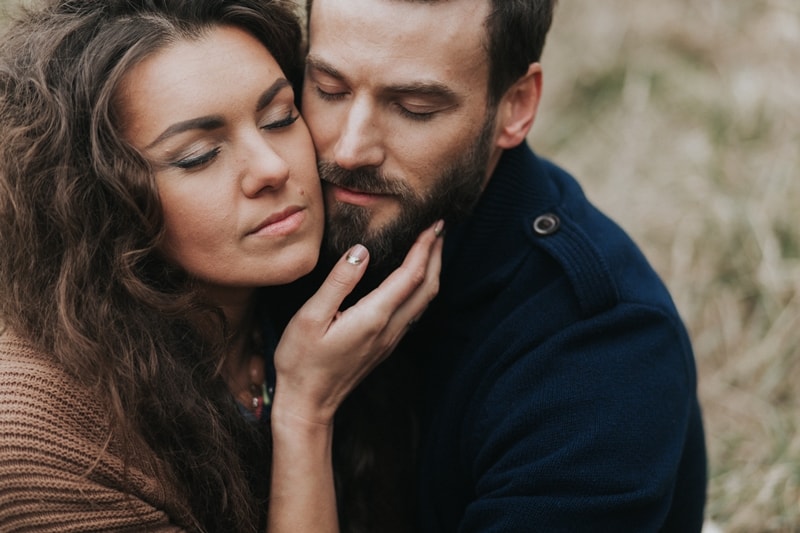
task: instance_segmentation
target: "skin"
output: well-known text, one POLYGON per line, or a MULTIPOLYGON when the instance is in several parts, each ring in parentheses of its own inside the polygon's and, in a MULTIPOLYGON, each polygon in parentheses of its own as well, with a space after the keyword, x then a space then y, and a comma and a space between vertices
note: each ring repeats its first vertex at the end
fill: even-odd
POLYGON ((253 287, 286 283, 311 270, 317 261, 323 226, 323 209, 313 145, 293 100, 293 90, 277 63, 260 42, 238 28, 221 28, 205 39, 179 42, 135 66, 127 76, 122 94, 127 139, 153 163, 166 226, 166 253, 170 258, 199 279, 233 315, 236 308, 243 312, 253 287))
MULTIPOLYGON (((303 95, 303 109, 320 161, 335 163, 346 169, 373 167, 402 182, 422 196, 429 192, 440 173, 477 139, 487 119, 488 62, 484 21, 489 11, 489 2, 477 0, 454 0, 432 3, 385 0, 315 0, 310 17, 309 51, 303 95)), ((498 104, 493 122, 484 187, 504 150, 520 143, 531 126, 537 106, 541 84, 541 67, 535 62, 524 77, 507 92, 498 104)), ((368 233, 374 232, 398 216, 400 203, 392 194, 369 194, 361 191, 324 184, 326 206, 333 214, 341 204, 361 205, 371 215, 368 233)))
MULTIPOLYGON (((430 179, 477 136, 485 121, 487 67, 481 46, 482 32, 480 21, 486 16, 486 5, 478 4, 472 12, 465 12, 458 3, 444 2, 421 9, 406 2, 374 2, 370 0, 315 0, 310 22, 310 45, 303 96, 304 111, 321 161, 331 161, 350 171, 364 166, 380 167, 385 173, 403 181, 422 196, 431 186, 430 179)), ((398 202, 390 195, 370 195, 331 186, 326 188, 326 201, 333 210, 338 202, 366 206, 371 213, 373 230, 398 214, 398 202)))
MULTIPOLYGON (((239 337, 232 340, 229 358, 234 369, 248 369, 239 348, 251 322, 251 303, 256 287, 290 282, 311 270, 317 261, 323 226, 322 200, 311 138, 294 105, 293 91, 268 50, 246 31, 232 27, 217 27, 198 40, 177 41, 134 67, 122 82, 118 97, 123 136, 151 162, 163 206, 166 236, 165 255, 203 284, 209 298, 221 307, 239 337)), ((338 532, 331 454, 334 413, 349 392, 396 346, 411 321, 417 319, 438 290, 441 248, 440 225, 422 233, 403 264, 380 287, 343 312, 338 309, 363 275, 369 260, 368 250, 356 245, 338 262, 316 294, 299 310, 285 331, 275 351, 276 391, 272 408, 273 461, 268 532, 338 532)))

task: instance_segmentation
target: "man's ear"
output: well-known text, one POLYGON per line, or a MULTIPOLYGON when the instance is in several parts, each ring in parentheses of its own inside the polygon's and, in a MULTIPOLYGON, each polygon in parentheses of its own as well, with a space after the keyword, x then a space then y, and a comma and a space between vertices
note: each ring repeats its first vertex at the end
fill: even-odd
POLYGON ((542 69, 540 63, 536 62, 529 65, 527 73, 513 84, 503 96, 498 106, 498 113, 497 122, 498 132, 496 144, 499 148, 508 149, 518 146, 525 138, 533 125, 541 94, 542 80, 542 69))

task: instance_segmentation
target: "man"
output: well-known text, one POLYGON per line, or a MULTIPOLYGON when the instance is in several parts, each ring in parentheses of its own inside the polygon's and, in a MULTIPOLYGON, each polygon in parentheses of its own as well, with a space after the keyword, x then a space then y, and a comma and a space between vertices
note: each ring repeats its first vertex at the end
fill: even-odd
POLYGON ((535 118, 542 85, 541 51, 551 20, 554 0, 316 0, 309 7, 309 46, 302 108, 317 148, 329 217, 327 241, 336 254, 357 241, 368 245, 372 263, 388 269, 401 257, 418 232, 441 216, 448 221, 439 297, 400 347, 423 364, 418 531, 700 531, 705 498, 706 459, 693 356, 688 337, 665 287, 624 232, 586 201, 577 183, 561 169, 533 155, 525 140, 535 118))

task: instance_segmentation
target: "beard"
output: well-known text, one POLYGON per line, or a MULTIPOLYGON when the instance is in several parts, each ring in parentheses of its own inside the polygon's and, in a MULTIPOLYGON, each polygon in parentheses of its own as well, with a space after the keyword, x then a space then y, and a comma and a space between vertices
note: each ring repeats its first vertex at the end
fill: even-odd
POLYGON ((342 203, 326 206, 326 218, 324 249, 331 259, 339 257, 355 244, 362 243, 370 252, 369 270, 379 278, 386 275, 400 265, 419 234, 439 219, 444 219, 446 227, 462 220, 471 213, 484 188, 494 128, 494 111, 488 111, 483 127, 463 154, 440 173, 427 179, 432 185, 424 194, 414 190, 403 179, 385 174, 379 168, 365 167, 354 170, 346 170, 334 163, 321 161, 318 166, 321 180, 345 188, 376 194, 391 194, 399 204, 399 215, 377 229, 370 229, 371 213, 366 207, 342 203))

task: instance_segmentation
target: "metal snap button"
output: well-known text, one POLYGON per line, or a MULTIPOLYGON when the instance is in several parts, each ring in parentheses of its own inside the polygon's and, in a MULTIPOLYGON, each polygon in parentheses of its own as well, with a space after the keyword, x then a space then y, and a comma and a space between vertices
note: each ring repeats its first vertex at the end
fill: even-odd
POLYGON ((560 220, 558 216, 552 213, 548 213, 540 216, 535 219, 532 226, 534 231, 537 235, 544 236, 552 235, 554 233, 560 228, 560 220))

